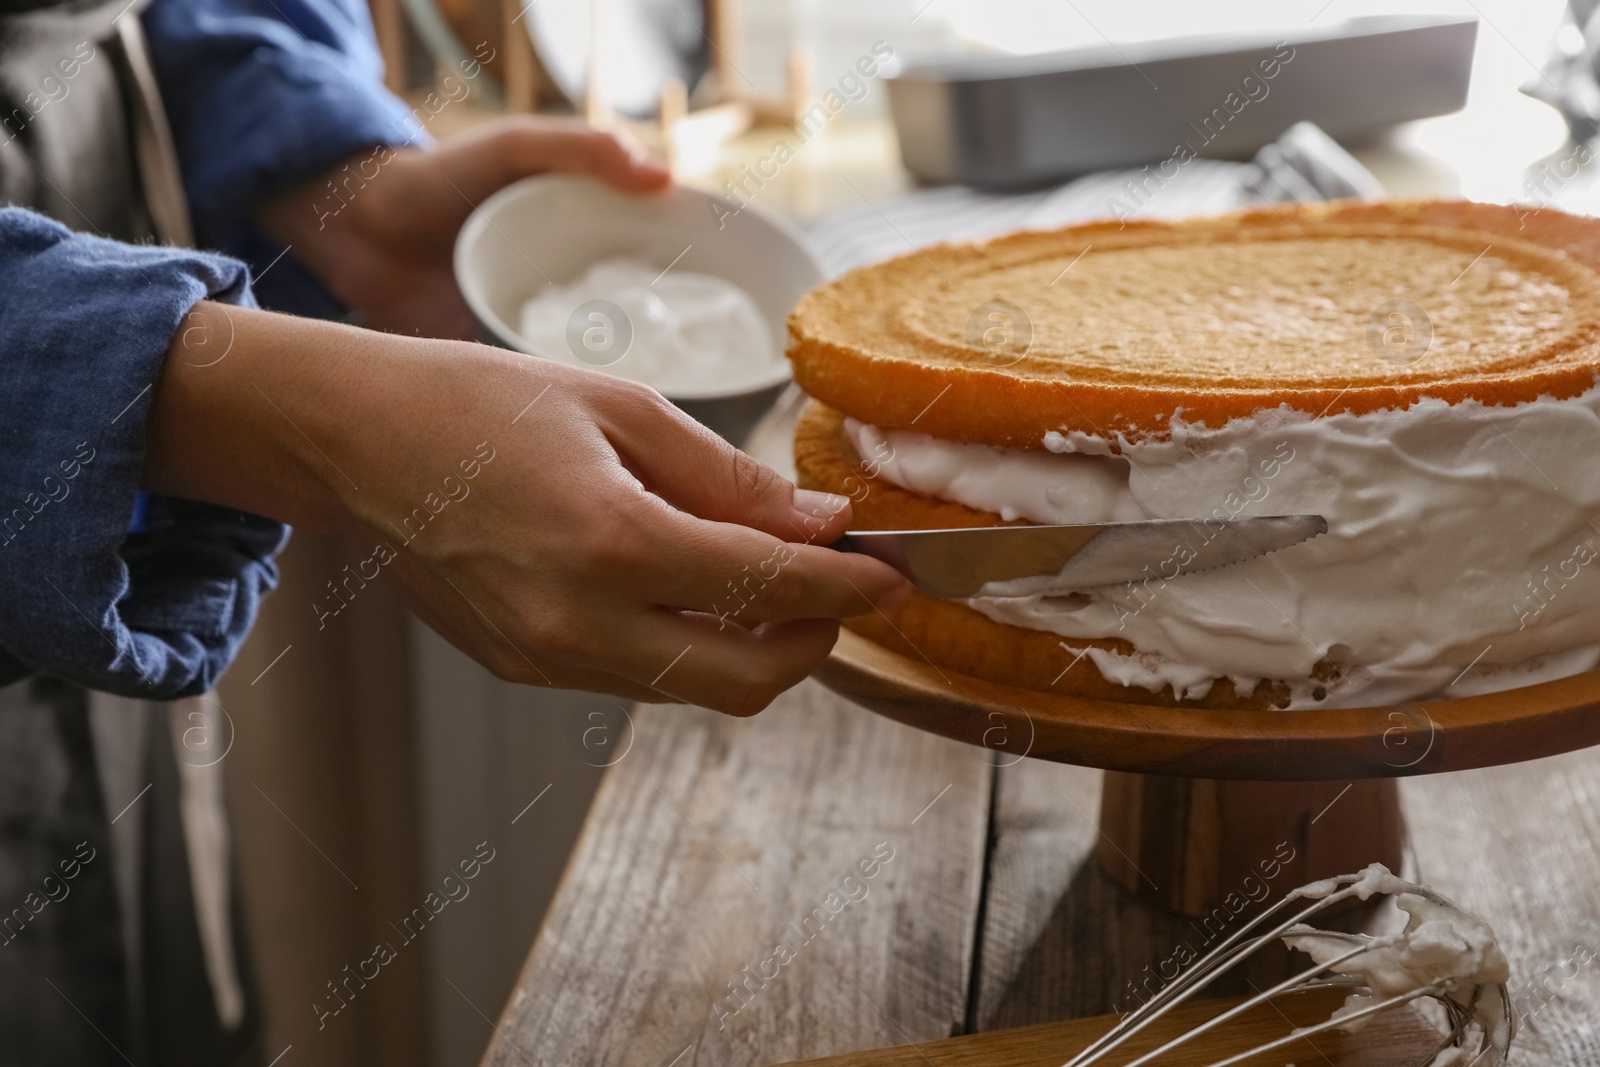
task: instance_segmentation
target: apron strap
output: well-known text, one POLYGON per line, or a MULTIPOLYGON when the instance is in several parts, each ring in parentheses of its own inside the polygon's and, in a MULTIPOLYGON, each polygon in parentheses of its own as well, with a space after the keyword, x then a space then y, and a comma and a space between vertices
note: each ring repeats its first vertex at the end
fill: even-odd
MULTIPOLYGON (((231 907, 231 845, 226 817, 219 755, 216 760, 177 761, 179 812, 204 963, 219 1020, 227 1031, 237 1028, 245 1015, 245 995, 234 950, 231 907)), ((138 13, 138 4, 115 21, 116 39, 124 63, 125 83, 132 118, 135 157, 151 227, 158 241, 171 246, 193 247, 193 229, 170 126, 164 111, 138 13)), ((221 727, 199 697, 149 706, 168 718, 171 727, 154 730, 155 744, 175 746, 178 756, 186 756, 186 738, 200 729, 190 721, 211 725, 208 733, 221 727)), ((116 699, 97 696, 98 704, 116 699)))
POLYGON ((156 237, 164 244, 192 248, 194 239, 187 199, 183 187, 171 130, 162 104, 137 9, 130 9, 115 21, 117 39, 126 67, 129 102, 133 120, 135 156, 151 224, 156 237))

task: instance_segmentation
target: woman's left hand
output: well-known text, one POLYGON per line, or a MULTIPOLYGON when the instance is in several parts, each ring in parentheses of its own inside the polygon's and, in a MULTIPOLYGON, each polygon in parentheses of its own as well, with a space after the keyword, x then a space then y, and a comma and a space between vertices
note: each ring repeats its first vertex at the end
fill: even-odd
POLYGON ((553 171, 589 174, 627 193, 649 193, 666 188, 671 175, 621 138, 572 120, 520 115, 496 120, 430 149, 381 147, 365 150, 331 171, 274 196, 260 208, 261 219, 341 301, 362 313, 367 326, 392 332, 451 339, 473 339, 475 324, 453 278, 452 251, 458 230, 481 200, 522 177, 553 171))

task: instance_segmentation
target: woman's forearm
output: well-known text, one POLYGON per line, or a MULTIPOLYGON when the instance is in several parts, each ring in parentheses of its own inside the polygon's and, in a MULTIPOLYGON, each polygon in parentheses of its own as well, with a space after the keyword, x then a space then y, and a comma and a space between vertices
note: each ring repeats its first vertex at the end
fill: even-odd
POLYGON ((205 301, 195 307, 173 336, 155 393, 147 432, 145 487, 155 492, 234 507, 314 530, 345 527, 350 520, 349 497, 361 489, 352 469, 362 463, 356 445, 363 429, 382 432, 360 398, 378 398, 380 366, 402 367, 407 349, 424 343, 332 323, 205 301))
POLYGON ((145 485, 155 491, 248 510, 302 526, 346 531, 363 550, 364 581, 386 576, 425 621, 501 676, 529 683, 601 690, 639 699, 681 699, 740 714, 753 713, 806 674, 834 643, 838 619, 909 594, 903 578, 876 559, 824 549, 849 523, 848 500, 803 492, 699 426, 646 386, 476 344, 409 338, 210 303, 199 305, 173 338, 148 422, 145 485), (743 583, 737 611, 728 607, 729 588, 754 572, 762 580, 743 583))

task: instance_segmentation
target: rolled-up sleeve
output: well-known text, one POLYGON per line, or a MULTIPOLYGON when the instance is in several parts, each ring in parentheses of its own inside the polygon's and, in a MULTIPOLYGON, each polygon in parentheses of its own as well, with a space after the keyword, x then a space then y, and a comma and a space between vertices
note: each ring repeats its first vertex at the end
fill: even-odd
POLYGON ((325 171, 365 147, 421 143, 425 136, 404 104, 383 87, 383 69, 365 0, 154 0, 142 15, 153 63, 173 132, 198 233, 224 246, 264 193, 325 171))
POLYGON ((0 457, 0 683, 39 671, 112 693, 160 699, 196 694, 211 687, 232 658, 253 620, 260 598, 277 581, 273 558, 287 536, 282 524, 229 509, 151 497, 137 533, 128 533, 138 497, 152 393, 168 344, 183 317, 202 298, 252 306, 245 267, 226 257, 169 248, 120 244, 73 232, 37 214, 15 208, 0 210, 0 457))

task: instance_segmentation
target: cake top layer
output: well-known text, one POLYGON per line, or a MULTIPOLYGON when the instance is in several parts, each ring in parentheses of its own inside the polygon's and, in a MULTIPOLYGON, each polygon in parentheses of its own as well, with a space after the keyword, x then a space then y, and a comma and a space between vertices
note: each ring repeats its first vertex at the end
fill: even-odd
POLYGON ((1037 449, 1050 430, 1136 438, 1165 433, 1174 415, 1212 426, 1282 405, 1311 414, 1404 407, 1424 397, 1502 404, 1584 392, 1600 373, 1600 220, 1458 201, 1390 204, 1281 205, 1215 218, 1181 222, 1103 223, 1009 236, 980 244, 940 246, 852 272, 804 297, 789 321, 795 378, 811 395, 863 421, 955 440, 1037 449))

